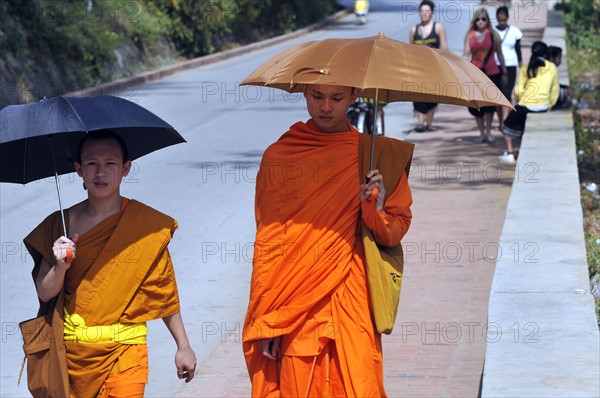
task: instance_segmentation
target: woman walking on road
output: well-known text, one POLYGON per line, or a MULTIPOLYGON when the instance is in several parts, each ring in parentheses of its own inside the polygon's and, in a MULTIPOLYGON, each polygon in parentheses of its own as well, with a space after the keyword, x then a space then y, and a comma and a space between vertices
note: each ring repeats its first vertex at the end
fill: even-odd
MULTIPOLYGON (((523 35, 521 31, 518 27, 508 25, 509 11, 506 6, 502 6, 497 9, 496 15, 497 23, 495 28, 500 38, 502 53, 504 57, 507 73, 507 77, 502 86, 502 92, 507 99, 511 101, 513 89, 515 85, 518 68, 522 66, 522 58, 520 42, 523 35)), ((499 123, 499 129, 501 132, 509 108, 501 107, 496 107, 499 123)), ((500 61, 496 58, 496 64, 500 66, 500 61)))
MULTIPOLYGON (((433 21, 432 17, 434 9, 434 3, 430 0, 423 0, 419 6, 419 13, 421 20, 420 24, 413 26, 410 32, 409 39, 411 44, 419 44, 434 48, 448 50, 446 34, 442 25, 433 21)), ((432 125, 435 112, 438 103, 414 102, 413 105, 418 117, 418 125, 415 129, 416 132, 432 131, 436 129, 432 125)))
MULTIPOLYGON (((488 13, 485 9, 481 9, 475 12, 468 31, 465 38, 464 53, 464 57, 471 60, 471 62, 482 70, 492 81, 497 86, 498 90, 502 91, 502 84, 506 79, 507 72, 500 44, 501 40, 498 35, 492 27, 488 13), (492 55, 495 53, 501 65, 497 65, 492 55)), ((469 112, 475 117, 481 136, 481 142, 493 143, 495 140, 491 133, 491 127, 493 115, 496 110, 495 106, 490 106, 477 109, 469 108, 469 112)))

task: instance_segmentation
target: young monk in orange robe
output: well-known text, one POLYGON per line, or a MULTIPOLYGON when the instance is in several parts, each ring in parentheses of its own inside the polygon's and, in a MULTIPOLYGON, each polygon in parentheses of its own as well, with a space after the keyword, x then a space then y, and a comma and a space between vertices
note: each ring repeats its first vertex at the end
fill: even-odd
MULTIPOLYGON (((340 86, 310 85, 304 91, 311 120, 306 123, 298 122, 264 153, 257 180, 255 209, 257 229, 249 305, 243 331, 244 350, 252 387, 252 396, 269 397, 339 396, 384 397, 381 337, 374 328, 366 279, 360 224, 361 217, 380 245, 396 246, 408 230, 412 216, 410 210, 412 200, 406 174, 401 171, 401 177, 384 203, 386 195, 382 174, 376 169, 368 172, 369 182, 364 185, 364 176, 359 176, 359 134, 346 120, 348 105, 357 99, 358 90, 340 86)), ((389 139, 388 145, 404 145, 405 158, 391 159, 402 169, 411 161, 412 145, 389 139)), ((385 156, 385 148, 379 148, 378 156, 385 156)))
POLYGON ((33 276, 42 306, 60 294, 64 296, 64 329, 60 336, 64 338, 68 373, 69 395, 73 397, 142 397, 148 378, 148 355, 146 343, 146 321, 162 318, 177 344, 176 363, 178 377, 189 381, 193 380, 196 363, 195 355, 190 346, 179 310, 179 300, 173 267, 167 246, 178 224, 175 220, 139 202, 121 197, 119 191, 122 178, 128 174, 131 166, 124 143, 112 132, 103 131, 90 133, 82 141, 75 166, 76 172, 82 177, 89 198, 65 211, 65 221, 69 238, 62 236, 62 226, 59 212, 52 214, 25 238, 25 243, 35 262, 33 276))

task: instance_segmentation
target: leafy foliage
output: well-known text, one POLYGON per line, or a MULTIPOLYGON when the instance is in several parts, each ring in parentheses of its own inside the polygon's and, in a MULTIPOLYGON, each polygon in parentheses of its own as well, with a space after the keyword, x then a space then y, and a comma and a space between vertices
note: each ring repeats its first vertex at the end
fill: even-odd
POLYGON ((588 49, 600 51, 600 2, 596 0, 571 0, 562 4, 565 12, 564 17, 565 22, 569 27, 567 31, 567 39, 571 47, 582 49, 588 49))
POLYGON ((11 103, 27 102, 78 90, 155 67, 176 60, 175 48, 183 57, 196 57, 216 52, 234 46, 281 34, 318 21, 338 9, 335 0, 1 0, 0 5, 0 99, 0 108, 11 103))
POLYGON ((149 13, 143 3, 120 0, 69 1, 65 0, 2 0, 0 8, 0 51, 2 55, 0 65, 0 78, 4 89, 0 101, 0 107, 9 103, 34 101, 44 96, 52 96, 80 89, 123 76, 139 69, 140 65, 147 62, 152 65, 151 58, 159 47, 158 43, 166 32, 164 26, 159 20, 161 16, 149 13), (123 61, 122 49, 125 44, 133 48, 128 53, 138 52, 141 56, 133 62, 123 61), (15 91, 19 94, 17 100, 14 95, 15 91))
POLYGON ((148 4, 167 15, 170 19, 170 36, 180 53, 188 57, 196 57, 222 50, 232 43, 246 43, 254 41, 259 38, 281 34, 318 21, 338 9, 334 0, 204 0, 148 0, 148 4))

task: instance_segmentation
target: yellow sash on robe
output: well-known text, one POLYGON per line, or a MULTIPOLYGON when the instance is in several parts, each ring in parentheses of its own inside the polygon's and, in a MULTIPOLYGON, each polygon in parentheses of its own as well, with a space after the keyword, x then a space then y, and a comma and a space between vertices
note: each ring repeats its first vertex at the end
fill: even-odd
POLYGON ((87 326, 85 320, 78 314, 69 314, 66 308, 64 308, 64 340, 87 344, 109 343, 114 342, 122 344, 146 344, 147 327, 146 323, 124 324, 119 322, 109 325, 87 326))

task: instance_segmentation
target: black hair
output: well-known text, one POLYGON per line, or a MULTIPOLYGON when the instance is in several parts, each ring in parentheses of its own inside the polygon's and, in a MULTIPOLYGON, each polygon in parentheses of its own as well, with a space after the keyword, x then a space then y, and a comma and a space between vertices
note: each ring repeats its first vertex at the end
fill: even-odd
POLYGON ((547 54, 548 58, 548 59, 552 60, 556 58, 557 57, 562 55, 562 48, 555 46, 548 46, 547 54))
POLYGON ((83 137, 78 144, 76 161, 81 164, 81 156, 83 147, 85 143, 92 140, 95 141, 103 141, 113 139, 117 142, 121 150, 123 159, 123 163, 129 160, 129 156, 126 144, 122 137, 113 131, 108 129, 104 129, 100 130, 97 130, 90 132, 83 137))
POLYGON ((548 50, 548 46, 543 42, 537 41, 532 44, 531 55, 527 70, 527 74, 528 78, 532 78, 537 76, 538 68, 546 65, 544 59, 547 54, 548 50))
POLYGON ((433 1, 429 0, 422 0, 418 8, 419 10, 424 6, 426 5, 430 7, 432 12, 434 11, 435 5, 433 1))
POLYGON ((509 15, 509 11, 507 7, 506 6, 502 6, 498 8, 496 12, 496 16, 501 15, 505 15, 507 18, 509 15))

